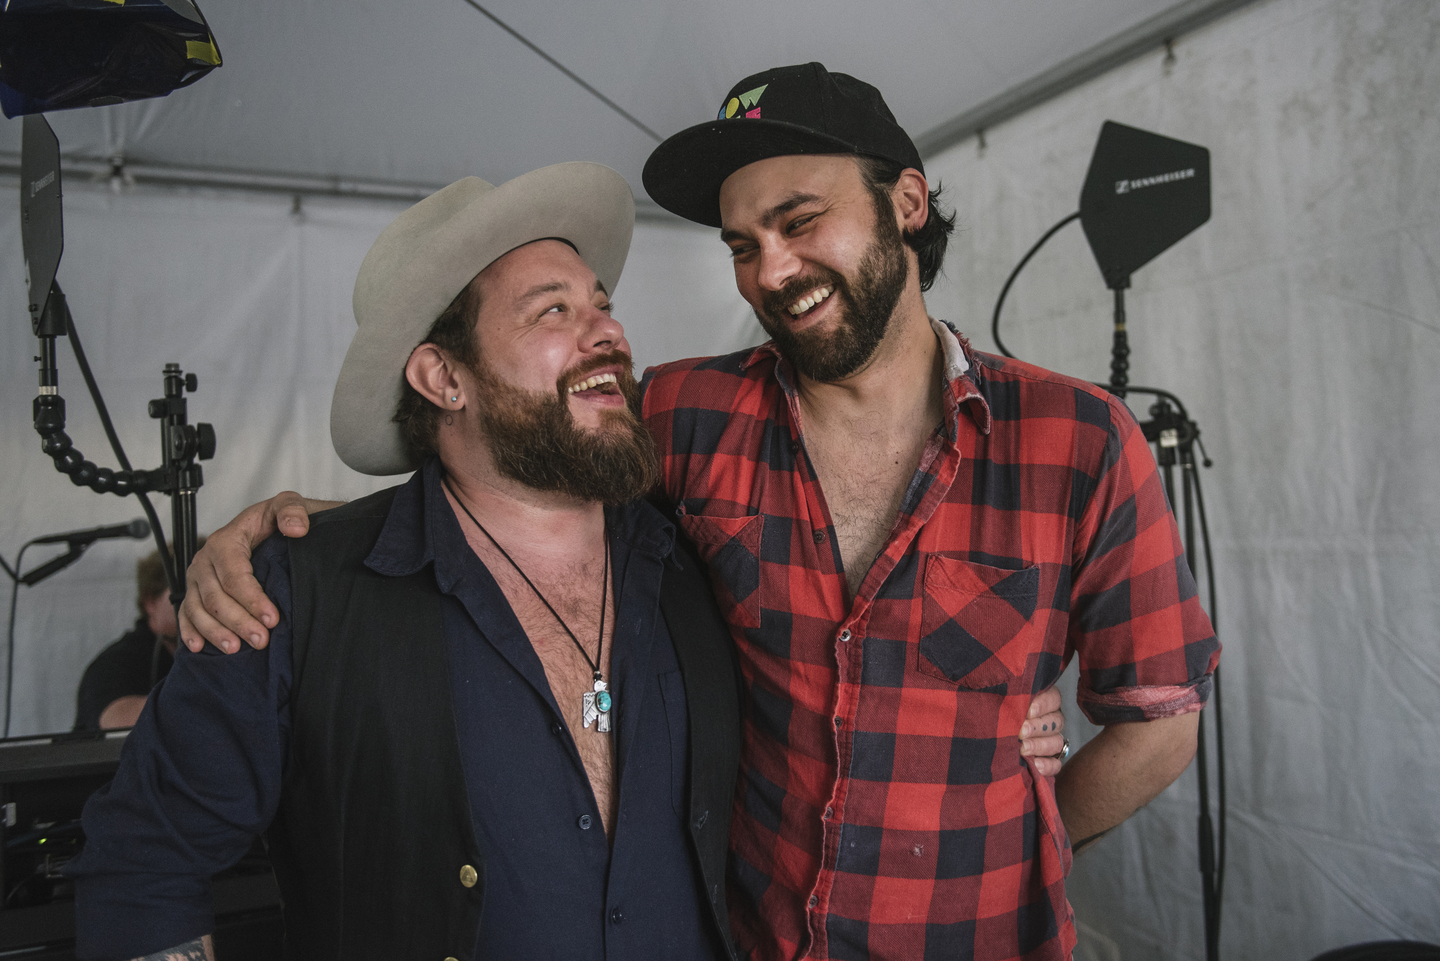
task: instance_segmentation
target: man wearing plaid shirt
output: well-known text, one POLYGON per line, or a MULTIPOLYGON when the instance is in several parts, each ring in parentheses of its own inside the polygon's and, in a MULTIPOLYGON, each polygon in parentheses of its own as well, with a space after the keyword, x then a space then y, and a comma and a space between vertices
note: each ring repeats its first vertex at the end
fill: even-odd
POLYGON ((952 328, 928 317, 922 295, 938 271, 952 220, 936 209, 917 151, 873 87, 811 63, 742 79, 724 100, 717 119, 680 132, 657 148, 645 166, 645 187, 658 203, 688 219, 722 228, 739 287, 773 341, 734 355, 664 364, 646 374, 643 414, 661 449, 667 506, 704 556, 740 654, 749 694, 742 769, 732 828, 732 922, 740 947, 760 959, 1069 958, 1076 935, 1063 887, 1072 851, 1145 805, 1187 767, 1220 649, 1195 589, 1149 448, 1125 404, 1087 383, 975 351, 952 328), (1052 781, 1037 774, 1015 740, 1033 694, 1052 685, 1073 654, 1080 658, 1079 705, 1103 729, 1052 781))

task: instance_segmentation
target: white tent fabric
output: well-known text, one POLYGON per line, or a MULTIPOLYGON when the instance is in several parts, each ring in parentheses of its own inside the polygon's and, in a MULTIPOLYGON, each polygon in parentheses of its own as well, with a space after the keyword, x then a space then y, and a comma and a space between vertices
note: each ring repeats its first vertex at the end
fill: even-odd
MULTIPOLYGON (((1264 0, 1180 40, 1168 67, 1159 54, 1116 70, 931 159, 926 168, 961 214, 944 278, 928 298, 933 315, 953 320, 985 350, 993 300, 1013 264, 1045 229, 1073 209, 1099 124, 1109 118, 1212 148, 1215 219, 1135 275, 1129 301, 1133 381, 1174 390, 1199 423, 1215 469, 1203 472, 1220 586, 1231 810, 1223 957, 1303 961, 1338 945, 1379 938, 1440 938, 1440 602, 1440 451, 1434 419, 1440 401, 1440 137, 1440 15, 1429 0, 1264 0)), ((352 328, 349 299, 355 268, 396 207, 313 200, 292 211, 289 198, 108 189, 71 182, 66 186, 66 253, 59 276, 132 462, 153 467, 159 456, 144 401, 159 395, 161 364, 174 359, 201 378, 189 415, 215 424, 220 446, 199 496, 201 530, 210 530, 248 503, 286 486, 320 496, 356 497, 385 483, 346 471, 328 444, 329 395, 352 328)), ((1193 771, 1094 850, 1078 857, 1071 884, 1086 959, 1202 958, 1193 771)), ((20 594, 16 622, 14 733, 67 729, 82 665, 132 620, 133 562, 149 545, 108 540, 64 572, 20 594)), ((730 350, 759 339, 713 231, 642 222, 616 300, 641 366, 664 359, 730 350)), ((4 339, 0 552, 41 534, 138 517, 138 504, 73 488, 42 456, 29 422, 34 343, 24 319, 19 232, 0 230, 0 297, 14 308, 4 339)), ((1108 370, 1110 298, 1075 225, 1032 261, 1008 300, 1001 334, 1020 357, 1079 376, 1103 380, 1108 370)), ((62 351, 61 381, 77 446, 94 461, 114 463, 72 360, 62 351)), ((698 78, 712 99, 731 78, 698 78)), ((0 217, 17 219, 12 193, 0 217)), ((1072 709, 1072 732, 1087 728, 1072 709)))

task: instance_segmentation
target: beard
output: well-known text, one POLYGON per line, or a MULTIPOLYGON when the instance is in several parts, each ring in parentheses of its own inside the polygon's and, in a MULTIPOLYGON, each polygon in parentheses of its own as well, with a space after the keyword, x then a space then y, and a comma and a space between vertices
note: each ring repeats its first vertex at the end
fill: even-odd
POLYGON ((481 360, 472 370, 484 401, 478 408, 477 417, 487 438, 496 466, 502 475, 535 490, 613 506, 626 503, 648 492, 659 479, 658 461, 652 437, 637 417, 640 396, 629 356, 617 350, 570 369, 557 380, 556 395, 527 392, 504 381, 481 360), (617 383, 628 404, 624 408, 603 412, 600 427, 589 430, 579 427, 570 411, 565 388, 591 371, 618 363, 624 365, 617 383))
POLYGON ((780 352, 797 372, 817 382, 835 382, 856 373, 868 363, 884 336, 909 276, 909 263, 905 254, 905 243, 888 203, 883 206, 875 201, 876 224, 871 241, 858 264, 853 284, 832 269, 821 267, 806 277, 789 280, 782 289, 766 295, 755 315, 780 352), (817 288, 829 285, 834 289, 829 299, 840 298, 842 310, 835 329, 827 333, 813 328, 796 331, 789 326, 787 307, 817 288))

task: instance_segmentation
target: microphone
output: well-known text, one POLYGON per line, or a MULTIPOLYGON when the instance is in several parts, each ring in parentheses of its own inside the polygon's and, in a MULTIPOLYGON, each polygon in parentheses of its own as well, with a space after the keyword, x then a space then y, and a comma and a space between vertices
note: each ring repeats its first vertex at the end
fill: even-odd
POLYGON ((143 539, 150 535, 150 526, 144 518, 137 518, 128 523, 48 535, 35 539, 32 544, 66 543, 72 547, 90 544, 97 540, 124 537, 143 539))

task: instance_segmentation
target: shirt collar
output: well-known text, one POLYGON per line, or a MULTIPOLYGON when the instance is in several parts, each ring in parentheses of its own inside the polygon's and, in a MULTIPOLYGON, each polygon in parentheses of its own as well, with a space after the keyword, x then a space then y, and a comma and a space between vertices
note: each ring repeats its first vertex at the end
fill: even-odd
MULTIPOLYGON (((364 564, 377 573, 389 576, 409 576, 433 561, 437 585, 448 593, 463 574, 463 561, 471 551, 456 517, 445 496, 442 480, 443 470, 439 457, 431 457, 405 484, 398 488, 380 535, 364 564)), ((662 558, 671 555, 676 531, 657 510, 641 499, 615 508, 605 509, 610 534, 633 549, 662 558)))
MULTIPOLYGON (((956 436, 956 422, 960 410, 965 410, 973 420, 981 433, 988 435, 991 428, 991 412, 978 383, 984 376, 967 339, 947 322, 930 318, 930 322, 940 344, 944 360, 945 420, 948 435, 953 441, 956 436)), ((795 394, 795 380, 792 368, 772 340, 754 348, 741 364, 742 371, 767 359, 773 360, 775 377, 788 396, 795 394)))

